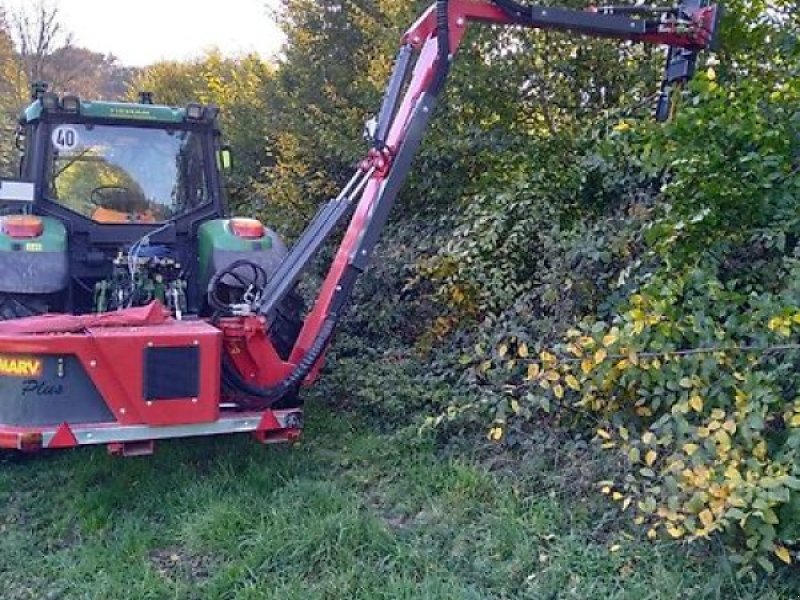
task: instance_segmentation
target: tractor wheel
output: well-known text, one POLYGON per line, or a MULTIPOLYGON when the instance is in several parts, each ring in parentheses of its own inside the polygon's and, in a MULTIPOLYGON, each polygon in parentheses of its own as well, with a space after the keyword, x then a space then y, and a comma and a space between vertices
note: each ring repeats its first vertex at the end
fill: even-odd
POLYGON ((280 357, 285 360, 289 358, 290 353, 296 341, 303 324, 302 315, 305 303, 301 295, 293 290, 277 306, 274 320, 270 329, 270 337, 280 357))
MULTIPOLYGON (((293 290, 277 306, 274 320, 270 329, 270 338, 280 357, 284 360, 288 359, 303 325, 302 315, 305 305, 303 298, 297 291, 293 290)), ((299 394, 299 387, 276 403, 272 408, 281 409, 296 408, 302 406, 303 402, 299 394)))
POLYGON ((16 294, 8 293, 0 293, 0 320, 10 320, 42 314, 48 312, 48 304, 45 297, 37 295, 16 294))

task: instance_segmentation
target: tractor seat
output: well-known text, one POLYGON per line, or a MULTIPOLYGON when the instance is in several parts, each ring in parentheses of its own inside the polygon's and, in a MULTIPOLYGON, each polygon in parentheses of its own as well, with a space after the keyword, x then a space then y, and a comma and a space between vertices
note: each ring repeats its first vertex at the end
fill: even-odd
POLYGON ((130 213, 102 207, 98 207, 93 212, 91 218, 96 222, 106 224, 137 223, 156 223, 157 219, 151 210, 147 210, 141 213, 130 213))

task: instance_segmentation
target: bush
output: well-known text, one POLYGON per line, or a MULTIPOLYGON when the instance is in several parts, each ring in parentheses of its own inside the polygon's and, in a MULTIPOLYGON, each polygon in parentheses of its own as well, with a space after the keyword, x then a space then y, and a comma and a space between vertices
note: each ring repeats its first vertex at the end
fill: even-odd
MULTIPOLYGON (((654 536, 661 534, 691 540, 723 533, 744 575, 758 565, 771 572, 770 554, 787 563, 794 561, 800 523, 800 467, 796 450, 800 442, 800 226, 797 203, 795 84, 781 84, 779 93, 763 94, 764 88, 750 81, 720 89, 710 72, 694 87, 690 108, 667 128, 625 123, 587 149, 582 161, 595 167, 567 192, 573 197, 608 198, 614 180, 627 182, 634 193, 618 195, 618 201, 587 206, 580 217, 565 222, 565 210, 550 212, 551 220, 568 226, 543 229, 536 217, 514 226, 530 232, 526 239, 539 249, 531 281, 493 246, 483 261, 509 270, 503 276, 522 283, 523 293, 492 321, 487 335, 470 358, 472 380, 482 392, 482 400, 453 407, 445 417, 489 415, 490 438, 499 440, 517 429, 516 422, 549 414, 565 425, 595 428, 601 447, 620 453, 629 466, 626 477, 599 485, 654 536), (581 301, 566 302, 575 288, 589 291, 581 301), (543 309, 549 291, 561 314, 543 309), (555 251, 573 260, 553 269, 555 251), (626 216, 615 235, 613 214, 626 216), (586 258, 605 256, 588 270, 586 258)), ((510 207, 552 207, 552 193, 534 184, 532 198, 509 203, 510 207)), ((451 245, 468 257, 482 240, 451 245)), ((499 299, 501 282, 490 282, 487 295, 499 299)), ((474 258, 460 271, 470 273, 474 258)), ((521 289, 509 284, 511 297, 521 289)))

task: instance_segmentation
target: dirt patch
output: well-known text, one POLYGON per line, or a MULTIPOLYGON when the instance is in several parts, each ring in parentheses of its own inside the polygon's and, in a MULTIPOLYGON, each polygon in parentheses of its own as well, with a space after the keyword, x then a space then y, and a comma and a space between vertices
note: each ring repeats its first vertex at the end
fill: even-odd
POLYGON ((178 546, 150 551, 149 559, 154 568, 161 576, 171 580, 183 580, 193 583, 201 582, 208 579, 216 565, 216 561, 209 555, 193 554, 178 546))

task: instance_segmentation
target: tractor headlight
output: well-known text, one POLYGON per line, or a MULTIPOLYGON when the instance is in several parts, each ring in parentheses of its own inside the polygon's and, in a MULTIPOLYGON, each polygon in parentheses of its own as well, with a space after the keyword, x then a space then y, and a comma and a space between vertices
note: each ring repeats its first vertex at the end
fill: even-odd
POLYGON ((204 111, 204 107, 202 105, 195 103, 191 103, 186 106, 186 116, 187 120, 194 121, 198 121, 202 120, 204 111))
POLYGON ((57 110, 59 106, 59 100, 57 95, 53 93, 48 92, 41 95, 40 101, 44 109, 49 112, 52 112, 57 110))
POLYGON ((61 101, 61 107, 64 112, 73 113, 80 113, 80 97, 73 95, 65 95, 61 101))

